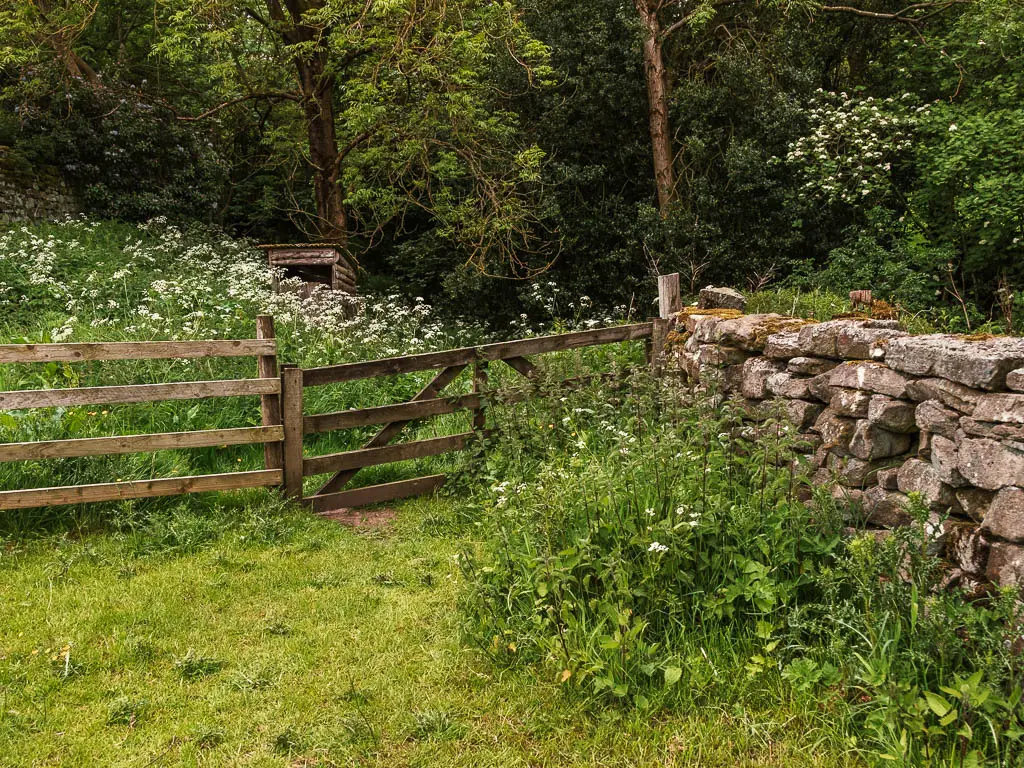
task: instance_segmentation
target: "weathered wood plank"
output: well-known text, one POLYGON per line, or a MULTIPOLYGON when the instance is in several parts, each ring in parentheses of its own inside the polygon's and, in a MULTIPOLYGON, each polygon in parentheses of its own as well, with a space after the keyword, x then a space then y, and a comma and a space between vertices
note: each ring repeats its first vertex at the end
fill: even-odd
POLYGON ((510 358, 542 353, 567 350, 639 339, 649 337, 652 325, 648 322, 629 325, 510 341, 484 345, 477 348, 480 358, 486 360, 504 360, 510 358))
POLYGON ((355 507, 429 493, 442 486, 447 478, 444 474, 429 476, 354 489, 325 495, 318 495, 307 499, 315 513, 322 513, 350 507, 355 507))
POLYGON ((467 439, 474 436, 474 431, 453 435, 373 448, 349 451, 309 458, 303 461, 303 475, 309 476, 359 468, 443 454, 450 452, 463 450, 466 446, 467 439))
MULTIPOLYGON (((474 393, 481 394, 487 391, 488 385, 488 377, 487 362, 483 361, 476 361, 473 366, 473 389, 474 393)), ((474 430, 483 430, 486 426, 486 411, 482 404, 483 402, 481 398, 481 403, 474 413, 473 424, 474 430)))
POLYGON ((303 370, 292 365, 283 366, 281 374, 282 394, 282 409, 285 433, 283 447, 284 480, 286 493, 290 498, 301 499, 303 494, 303 374, 303 370))
POLYGON ((660 275, 657 279, 659 298, 659 314, 661 319, 669 319, 681 310, 680 277, 679 273, 673 273, 666 275, 660 275))
POLYGON ((537 369, 535 365, 527 358, 523 357, 509 357, 504 360, 505 363, 524 376, 530 378, 536 375, 537 369))
POLYGON ((439 398, 352 410, 313 415, 304 417, 304 431, 307 435, 337 430, 389 423, 397 421, 410 421, 479 407, 482 397, 478 394, 469 394, 445 398, 439 398))
POLYGON ((317 386, 388 375, 393 375, 468 364, 476 358, 474 347, 457 349, 391 358, 306 369, 305 374, 306 386, 317 386))
POLYGON ((0 409, 9 410, 50 407, 132 403, 219 397, 274 394, 280 391, 280 379, 242 379, 229 380, 93 387, 70 389, 32 390, 0 392, 0 409))
POLYGON ((259 339, 242 340, 209 340, 187 341, 65 343, 51 344, 0 345, 0 363, 33 363, 157 359, 184 359, 214 357, 238 357, 276 354, 276 344, 273 340, 259 339))
POLYGON ((233 490, 280 485, 282 479, 280 470, 260 470, 256 471, 150 480, 129 481, 112 483, 9 491, 0 491, 0 510, 7 510, 65 505, 89 502, 100 502, 186 494, 210 491, 233 490))
MULTIPOLYGON (((273 317, 268 315, 259 315, 256 319, 256 338, 274 340, 276 353, 258 356, 257 361, 257 376, 264 379, 279 378, 278 362, 276 352, 276 335, 273 317)), ((262 425, 267 426, 282 425, 281 399, 279 394, 261 396, 260 400, 262 425)), ((283 469, 283 447, 281 442, 268 442, 264 447, 264 463, 266 469, 283 469)))
MULTIPOLYGON (((412 398, 413 402, 435 398, 444 388, 458 377, 465 368, 465 365, 457 365, 446 368, 440 372, 412 398)), ((387 444, 399 434, 411 420, 406 419, 391 423, 382 428, 376 435, 363 445, 364 449, 374 448, 387 444)), ((341 470, 319 489, 318 494, 340 491, 355 475, 359 470, 341 470)))
POLYGON ((0 444, 0 462, 21 461, 151 452, 169 450, 249 444, 269 444, 283 439, 284 430, 282 426, 267 426, 208 430, 198 431, 131 435, 0 444))
POLYGON ((651 322, 489 344, 475 348, 470 347, 413 355, 306 369, 306 386, 318 386, 380 376, 400 374, 471 363, 478 358, 492 361, 540 353, 566 350, 604 344, 615 343, 648 337, 651 332, 651 322))

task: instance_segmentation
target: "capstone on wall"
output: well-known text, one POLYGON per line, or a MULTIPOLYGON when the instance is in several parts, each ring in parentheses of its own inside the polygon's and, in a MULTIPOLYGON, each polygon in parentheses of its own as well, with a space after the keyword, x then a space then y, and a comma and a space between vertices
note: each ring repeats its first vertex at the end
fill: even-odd
POLYGON ((833 494, 861 507, 871 528, 884 529, 908 523, 908 493, 919 493, 942 529, 940 543, 952 565, 951 578, 967 585, 988 582, 1024 588, 1024 338, 907 334, 894 320, 846 319, 816 323, 773 314, 742 315, 736 310, 688 308, 678 315, 670 353, 688 377, 704 386, 713 379, 723 391, 742 398, 753 419, 763 416, 771 403, 781 406, 812 452, 806 456, 814 483, 830 487, 833 494))

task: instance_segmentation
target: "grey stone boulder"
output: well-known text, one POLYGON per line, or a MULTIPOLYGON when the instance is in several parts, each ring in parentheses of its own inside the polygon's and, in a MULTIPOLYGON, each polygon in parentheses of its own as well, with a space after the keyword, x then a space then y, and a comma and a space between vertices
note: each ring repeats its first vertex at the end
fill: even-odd
POLYGON ((837 366, 829 374, 829 385, 864 390, 897 398, 904 398, 907 393, 907 386, 910 379, 880 363, 870 362, 857 362, 837 366))
POLYGON ((966 516, 977 522, 983 522, 995 493, 995 492, 968 486, 956 490, 955 494, 962 510, 966 516))
POLYGON ((984 392, 948 380, 936 378, 914 380, 907 385, 907 392, 910 399, 920 402, 927 400, 936 400, 945 406, 964 414, 970 415, 973 411, 979 398, 984 392))
POLYGON ((953 488, 941 482, 937 472, 932 464, 919 459, 910 459, 901 466, 898 475, 898 486, 900 491, 906 494, 919 493, 932 512, 943 512, 952 509, 959 512, 959 506, 953 488))
POLYGON ((999 442, 984 438, 968 438, 960 441, 958 448, 958 471, 970 484, 983 489, 995 491, 1008 486, 1024 486, 1024 453, 1016 451, 999 442))
POLYGON ((876 425, 866 420, 859 420, 850 441, 849 448, 850 453, 859 459, 870 460, 887 458, 903 454, 910 448, 913 439, 910 435, 891 432, 876 425))
POLYGON ((832 472, 836 480, 846 486, 862 488, 876 485, 878 473, 892 467, 892 461, 887 459, 867 461, 854 457, 840 457, 833 454, 829 454, 826 465, 832 472))
POLYGON ((708 286, 699 291, 697 305, 699 309, 719 308, 745 311, 747 302, 744 295, 732 288, 708 286))
POLYGON ((1024 339, 1005 337, 974 339, 968 337, 944 334, 922 336, 908 336, 890 339, 886 353, 886 362, 894 369, 916 376, 938 376, 970 387, 996 391, 1005 387, 1008 373, 1024 365, 1024 339))
POLYGON ((701 344, 696 351, 696 361, 698 365, 716 367, 730 365, 738 365, 744 363, 751 355, 747 352, 738 348, 721 345, 701 344))
POLYGON ((811 396, 825 403, 830 404, 833 397, 838 390, 829 384, 829 373, 825 373, 814 377, 808 382, 808 391, 811 396))
POLYGON ((852 389, 832 387, 830 405, 838 414, 854 418, 867 418, 872 395, 868 392, 852 389))
POLYGON ((769 377, 766 382, 766 389, 775 396, 791 399, 805 399, 810 396, 808 390, 808 382, 810 378, 786 372, 780 372, 769 377))
POLYGON ((981 527, 986 534, 999 539, 1016 543, 1024 543, 1024 489, 1016 487, 1006 487, 996 493, 984 518, 981 527))
POLYGON ((892 432, 911 434, 918 431, 915 418, 915 403, 905 400, 897 399, 884 395, 877 394, 871 396, 867 413, 868 420, 892 432))
POLYGON ((840 361, 825 358, 811 357, 796 357, 789 360, 787 366, 787 370, 792 373, 813 376, 820 375, 829 371, 836 367, 840 361))
POLYGON ((765 399, 769 394, 767 387, 768 378, 782 370, 783 364, 776 361, 760 357, 751 357, 743 363, 742 368, 740 390, 744 397, 756 400, 765 399))
POLYGON ((968 483, 958 471, 958 454, 957 445, 954 441, 940 435, 934 435, 931 444, 931 462, 941 481, 955 488, 966 487, 968 483))
POLYGON ((839 416, 833 409, 826 408, 816 420, 812 430, 821 436, 824 444, 835 454, 841 456, 851 455, 849 451, 849 445, 856 427, 856 420, 839 416))
POLYGON ((908 525, 913 522, 913 518, 907 511, 908 497, 903 493, 890 491, 877 486, 866 490, 862 498, 863 509, 866 515, 868 524, 887 528, 908 525))
POLYGON ((986 569, 986 577, 991 581, 1005 587, 1019 587, 1024 586, 1024 546, 1008 542, 994 541, 990 545, 986 569))
POLYGON ((1006 387, 1011 390, 1020 392, 1024 392, 1024 368, 1020 368, 1014 370, 1007 374, 1006 387))
POLYGON ((949 439, 953 439, 959 426, 960 414, 953 410, 943 407, 938 400, 926 400, 917 405, 915 412, 915 423, 919 430, 933 434, 941 435, 949 439))
POLYGON ((975 419, 979 421, 1018 424, 1024 424, 1024 394, 1000 393, 998 394, 987 394, 980 397, 971 415, 975 419))

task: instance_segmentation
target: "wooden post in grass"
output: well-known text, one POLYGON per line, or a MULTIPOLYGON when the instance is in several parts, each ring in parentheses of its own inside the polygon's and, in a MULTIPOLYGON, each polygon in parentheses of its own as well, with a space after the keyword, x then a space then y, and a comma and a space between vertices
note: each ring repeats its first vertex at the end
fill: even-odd
MULTIPOLYGON (((488 382, 487 361, 482 361, 478 360, 473 363, 473 392, 483 397, 486 391, 488 382)), ((483 400, 481 400, 479 407, 474 411, 473 428, 477 430, 484 429, 486 425, 486 412, 483 400)))
POLYGON ((282 415, 284 427, 283 457, 285 492, 288 497, 301 500, 303 495, 303 370, 294 365, 282 365, 281 375, 282 403, 282 415))
POLYGON ((680 277, 678 272, 670 274, 658 276, 659 312, 660 319, 670 319, 681 310, 680 277))
MULTIPOLYGON (((261 395, 261 414, 263 427, 277 426, 282 424, 281 398, 279 394, 261 395)), ((265 469, 283 469, 283 449, 281 441, 267 442, 264 446, 265 469)), ((279 377, 277 354, 264 354, 257 357, 258 378, 275 378, 279 377)), ((273 317, 268 315, 259 315, 256 319, 256 339, 268 339, 272 340, 276 338, 273 317)))
POLYGON ((648 361, 652 372, 656 377, 662 373, 664 366, 664 356, 667 337, 672 325, 672 321, 665 318, 652 318, 652 328, 648 351, 648 361))

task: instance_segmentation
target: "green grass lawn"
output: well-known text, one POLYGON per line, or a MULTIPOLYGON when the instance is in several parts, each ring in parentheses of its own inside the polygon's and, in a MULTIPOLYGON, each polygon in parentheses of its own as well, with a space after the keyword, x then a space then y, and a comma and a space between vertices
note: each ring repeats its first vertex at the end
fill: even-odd
POLYGON ((5 766, 293 765, 480 766, 851 765, 810 714, 790 711, 785 702, 766 702, 763 713, 744 708, 651 715, 587 705, 564 695, 555 680, 538 679, 531 671, 500 671, 460 643, 458 600, 461 578, 455 557, 463 541, 441 522, 457 503, 446 499, 413 501, 401 506, 395 523, 383 529, 353 529, 266 504, 264 495, 256 494, 202 518, 186 509, 135 532, 5 545, 0 562, 0 761, 5 766))

